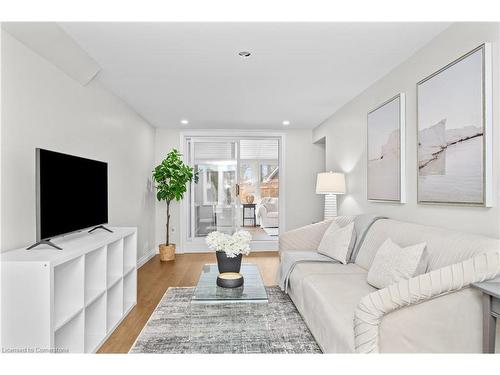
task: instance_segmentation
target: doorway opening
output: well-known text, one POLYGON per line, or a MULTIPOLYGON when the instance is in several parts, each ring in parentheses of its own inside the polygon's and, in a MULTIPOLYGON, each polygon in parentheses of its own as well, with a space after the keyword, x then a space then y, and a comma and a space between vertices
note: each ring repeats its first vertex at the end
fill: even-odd
POLYGON ((181 220, 186 224, 183 237, 183 251, 206 251, 205 238, 212 230, 232 234, 239 230, 247 230, 252 236, 251 248, 255 250, 276 250, 282 220, 280 192, 282 136, 242 136, 238 137, 216 136, 184 136, 184 155, 186 162, 198 172, 199 180, 197 184, 191 183, 189 187, 186 202, 182 211, 184 216, 181 220))

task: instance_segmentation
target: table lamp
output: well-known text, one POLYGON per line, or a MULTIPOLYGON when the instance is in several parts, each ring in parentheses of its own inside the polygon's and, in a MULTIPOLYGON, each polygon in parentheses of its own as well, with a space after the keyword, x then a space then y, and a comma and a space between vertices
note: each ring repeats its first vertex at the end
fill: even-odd
POLYGON ((345 177, 343 173, 336 173, 331 171, 327 172, 318 173, 317 177, 316 188, 316 194, 325 194, 324 220, 332 219, 337 216, 337 200, 336 195, 341 194, 345 194, 345 177))

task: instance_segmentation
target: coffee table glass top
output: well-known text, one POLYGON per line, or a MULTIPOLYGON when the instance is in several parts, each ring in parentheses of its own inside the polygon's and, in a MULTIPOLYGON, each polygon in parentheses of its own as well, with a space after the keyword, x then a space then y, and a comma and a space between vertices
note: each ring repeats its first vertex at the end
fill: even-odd
POLYGON ((241 287, 233 288, 223 288, 216 285, 216 280, 219 273, 218 268, 216 264, 206 264, 202 271, 191 302, 198 303, 247 302, 268 302, 267 294, 257 264, 241 264, 240 272, 244 278, 244 283, 241 287))

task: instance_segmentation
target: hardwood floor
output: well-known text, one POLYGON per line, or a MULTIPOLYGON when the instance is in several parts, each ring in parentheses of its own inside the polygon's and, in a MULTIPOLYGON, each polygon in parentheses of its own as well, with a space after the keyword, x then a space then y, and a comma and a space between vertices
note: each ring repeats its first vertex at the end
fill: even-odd
MULTIPOLYGON (((190 254, 178 254, 174 262, 160 262, 158 254, 141 267, 138 271, 138 287, 137 304, 98 351, 98 353, 127 353, 131 347, 165 292, 170 287, 180 287, 195 286, 204 264, 211 263, 216 263, 215 253, 192 253, 190 254)), ((278 252, 255 252, 244 258, 243 262, 258 264, 265 286, 275 285, 275 276, 279 261, 278 252)))

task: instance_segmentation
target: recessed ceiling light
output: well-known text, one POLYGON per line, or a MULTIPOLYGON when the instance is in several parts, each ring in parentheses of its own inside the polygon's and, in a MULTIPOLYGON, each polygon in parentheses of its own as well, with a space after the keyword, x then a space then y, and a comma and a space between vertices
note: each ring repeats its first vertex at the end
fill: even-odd
POLYGON ((180 120, 181 124, 186 125, 190 122, 189 121, 185 119, 181 120, 181 122, 180 120))
POLYGON ((248 58, 251 54, 250 52, 246 51, 242 51, 238 53, 239 56, 244 58, 248 58))
POLYGON ((290 121, 286 120, 285 120, 281 123, 285 126, 286 126, 290 125, 290 121))

